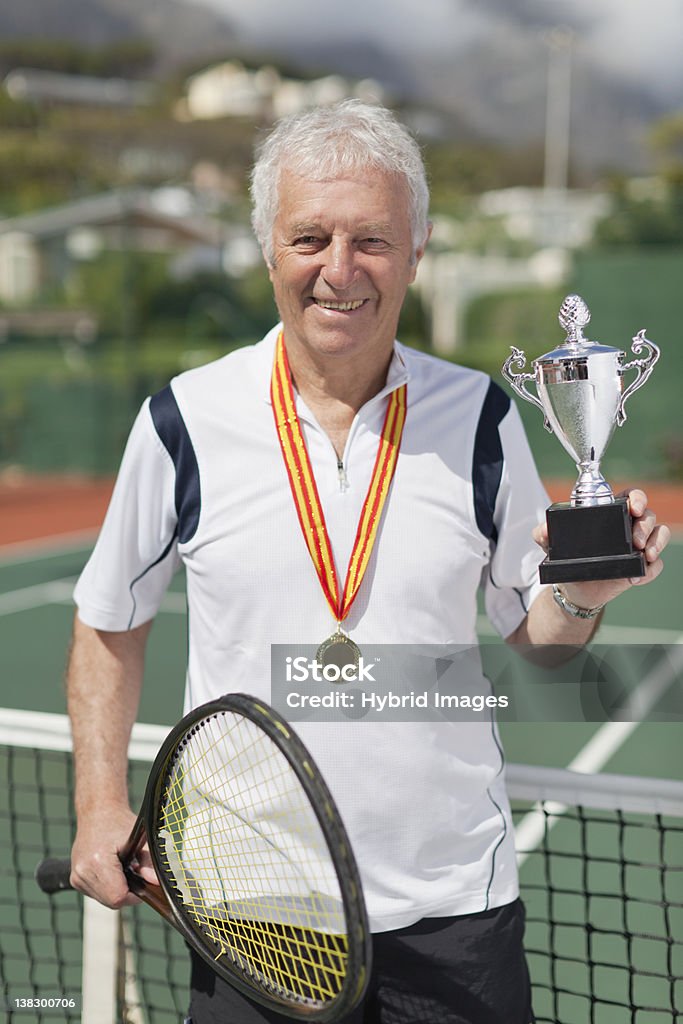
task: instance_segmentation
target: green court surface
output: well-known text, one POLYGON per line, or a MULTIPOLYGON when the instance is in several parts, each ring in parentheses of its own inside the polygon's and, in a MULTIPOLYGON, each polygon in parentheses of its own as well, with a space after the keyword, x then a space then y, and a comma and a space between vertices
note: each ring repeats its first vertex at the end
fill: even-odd
MULTIPOLYGON (((519 870, 527 909, 527 943, 539 1022, 568 1024, 651 1024, 672 1019, 670 1010, 627 1010, 631 1006, 680 1006, 681 993, 672 995, 673 978, 683 975, 683 831, 680 818, 666 834, 630 814, 603 823, 600 811, 583 818, 563 809, 547 818, 545 839, 530 842, 531 853, 519 870), (598 894, 587 899, 586 886, 598 894)), ((572 767, 581 771, 680 779, 683 712, 667 716, 672 690, 680 693, 682 669, 678 654, 662 675, 655 654, 682 648, 683 626, 679 583, 683 570, 683 536, 677 536, 667 552, 665 573, 647 589, 635 588, 609 607, 598 638, 633 695, 644 698, 645 720, 628 723, 601 720, 501 722, 501 733, 508 761, 541 766, 572 767), (655 698, 651 687, 657 671, 659 680, 655 698)), ((86 547, 55 545, 7 549, 0 557, 0 643, 3 687, 0 707, 58 713, 65 712, 63 677, 73 614, 72 589, 89 552, 86 547)), ((67 852, 73 824, 69 798, 70 778, 60 755, 48 755, 42 762, 27 750, 23 757, 5 759, 15 781, 0 793, 0 816, 12 824, 7 849, 27 848, 29 863, 0 874, 0 905, 6 907, 9 923, 23 907, 23 927, 7 928, 2 953, 6 966, 40 991, 41 951, 53 948, 45 925, 46 899, 36 889, 31 872, 40 849, 67 852), (22 966, 28 954, 39 965, 28 979, 22 966), (31 914, 38 923, 27 950, 25 935, 31 933, 31 914)), ((147 1010, 132 1019, 146 1024, 183 1019, 186 980, 185 958, 181 941, 144 908, 124 927, 134 928, 140 1002, 147 1010)), ((169 726, 181 716, 186 650, 185 601, 181 574, 172 585, 152 631, 139 721, 169 726)), ((80 992, 80 928, 77 897, 66 894, 50 902, 50 928, 65 933, 62 955, 72 964, 59 975, 62 992, 80 992)), ((137 794, 141 793, 147 766, 140 764, 132 783, 137 794)), ((530 673, 519 658, 513 669, 515 684, 530 673)), ((483 642, 491 642, 491 627, 482 619, 480 627, 483 642)), ((45 966, 47 992, 54 992, 56 983, 45 966)), ((524 804, 517 823, 530 817, 524 804)), ((78 1021, 78 1014, 58 1019, 78 1021)))
MULTIPOLYGON (((0 644, 3 686, 0 706, 58 713, 65 712, 63 677, 73 614, 72 587, 88 555, 88 548, 55 545, 51 548, 23 546, 0 555, 0 644)), ((596 641, 627 652, 630 645, 669 645, 683 640, 683 607, 680 601, 680 581, 683 576, 683 537, 676 537, 666 552, 666 569, 655 583, 644 589, 635 588, 610 606, 596 641)), ((182 575, 177 576, 155 623, 150 640, 146 678, 138 720, 143 722, 172 725, 181 715, 186 651, 185 610, 182 575)), ((501 727, 508 760, 567 767, 601 726, 597 722, 502 722, 501 727)), ((680 754, 680 721, 667 722, 656 716, 654 721, 645 721, 599 765, 602 770, 680 779, 683 766, 680 754)), ((486 638, 491 630, 482 621, 482 633, 486 638)), ((230 691, 230 680, 224 680, 225 691, 230 691)))

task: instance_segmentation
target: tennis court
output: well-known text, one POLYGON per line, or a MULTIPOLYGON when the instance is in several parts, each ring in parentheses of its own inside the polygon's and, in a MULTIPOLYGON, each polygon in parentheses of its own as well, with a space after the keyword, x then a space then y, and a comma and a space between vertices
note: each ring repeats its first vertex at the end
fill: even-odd
MULTIPOLYGON (((575 807, 583 798, 561 800, 535 812, 536 823, 526 812, 537 797, 526 794, 523 774, 517 784, 529 855, 522 859, 522 880, 528 885, 529 941, 537 984, 538 1020, 577 1024, 683 1020, 683 986, 672 979, 683 977, 683 818, 674 814, 681 796, 626 785, 626 810, 620 810, 622 797, 603 793, 592 811, 575 807), (587 931, 580 922, 582 909, 600 922, 587 931), (657 820, 643 821, 644 809, 657 820), (548 899, 553 921, 546 923, 548 899)), ((0 968, 6 996, 80 994, 82 931, 81 898, 71 894, 49 899, 37 892, 31 876, 36 862, 46 849, 56 855, 66 852, 73 824, 69 804, 70 762, 59 749, 36 756, 31 749, 4 747, 3 768, 7 773, 0 813, 10 823, 0 893, 3 916, 10 925, 0 945, 0 968)), ((72 616, 71 591, 93 541, 91 532, 0 547, 0 637, 4 683, 1 704, 4 709, 60 714, 64 713, 63 674, 72 616)), ((668 661, 664 669, 648 671, 635 687, 646 722, 504 723, 502 732, 509 762, 664 779, 681 779, 680 721, 665 721, 666 698, 683 674, 679 661, 668 661)), ((131 914, 112 944, 125 950, 117 998, 131 1024, 181 1019, 184 977, 182 943, 143 911, 131 914)), ((599 641, 628 652, 628 645, 680 645, 683 639, 679 581, 683 572, 683 531, 679 525, 662 577, 646 592, 627 594, 609 610, 599 641)), ((186 643, 183 580, 176 578, 152 632, 140 722, 168 727, 180 716, 186 643)), ((162 733, 153 730, 145 737, 148 749, 133 768, 133 789, 139 795, 144 785, 146 763, 162 733)), ((11 1015, 10 1020, 80 1020, 78 1011, 63 1008, 11 1015)), ((5 744, 19 727, 10 715, 1 715, 5 744)))

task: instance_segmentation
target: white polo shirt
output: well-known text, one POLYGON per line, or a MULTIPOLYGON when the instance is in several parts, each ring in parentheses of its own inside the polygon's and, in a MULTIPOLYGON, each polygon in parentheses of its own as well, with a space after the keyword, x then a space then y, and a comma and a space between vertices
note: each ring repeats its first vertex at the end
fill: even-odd
MULTIPOLYGON (((185 710, 233 690, 270 700, 270 644, 319 644, 335 627, 302 535, 274 425, 269 385, 279 325, 258 344, 181 375, 143 405, 131 433, 99 540, 74 592, 81 620, 95 629, 127 630, 154 617, 173 573, 182 561, 186 569, 189 615, 189 648, 185 710)), ((541 554, 530 535, 549 503, 536 472, 515 406, 487 376, 396 345, 385 389, 359 410, 350 429, 343 458, 343 481, 333 446, 299 396, 297 407, 329 531, 339 577, 343 582, 375 459, 389 392, 407 382, 408 410, 399 459, 373 555, 344 628, 358 644, 476 644, 477 591, 483 587, 489 620, 504 637, 519 625, 538 590, 537 567, 541 554)), ((471 913, 510 902, 517 894, 513 836, 504 785, 502 749, 493 723, 346 721, 296 724, 336 799, 358 860, 373 931, 401 928, 425 917, 471 913)))

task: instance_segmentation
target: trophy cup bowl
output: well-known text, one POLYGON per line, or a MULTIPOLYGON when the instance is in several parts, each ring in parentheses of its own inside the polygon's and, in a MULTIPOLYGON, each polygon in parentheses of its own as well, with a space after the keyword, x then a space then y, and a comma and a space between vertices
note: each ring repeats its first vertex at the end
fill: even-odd
POLYGON ((625 404, 630 395, 645 383, 659 357, 659 348, 645 338, 642 330, 632 339, 632 352, 638 356, 645 349, 646 357, 625 362, 625 352, 584 338, 583 329, 591 320, 589 308, 579 295, 568 295, 562 304, 558 319, 567 336, 563 345, 533 361, 534 373, 512 371, 514 365, 522 371, 526 365, 526 355, 514 346, 502 369, 503 375, 518 395, 541 409, 546 428, 555 435, 576 464, 579 475, 568 502, 555 503, 546 512, 549 538, 548 556, 539 568, 541 582, 548 583, 637 577, 646 574, 643 554, 633 550, 631 522, 626 499, 616 498, 600 470, 600 464, 616 426, 621 426, 626 420, 625 404), (624 386, 625 373, 636 370, 636 376, 628 386, 624 386), (535 383, 536 395, 526 388, 529 382, 535 383))

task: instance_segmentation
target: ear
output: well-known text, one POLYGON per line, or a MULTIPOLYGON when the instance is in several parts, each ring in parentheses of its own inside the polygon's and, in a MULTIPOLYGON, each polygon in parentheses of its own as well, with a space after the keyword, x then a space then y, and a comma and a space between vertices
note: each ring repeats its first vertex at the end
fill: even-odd
POLYGON ((415 254, 415 265, 417 266, 422 258, 432 234, 433 228, 433 224, 430 220, 427 225, 427 232, 422 245, 417 248, 415 254))
POLYGON ((412 265, 412 274, 410 278, 410 283, 414 282, 417 272, 418 266, 424 254, 433 230, 433 222, 428 222, 426 235, 422 244, 416 248, 412 265))
POLYGON ((261 249, 261 253, 266 267, 270 276, 272 271, 275 269, 275 263, 271 259, 264 246, 262 244, 261 249))

